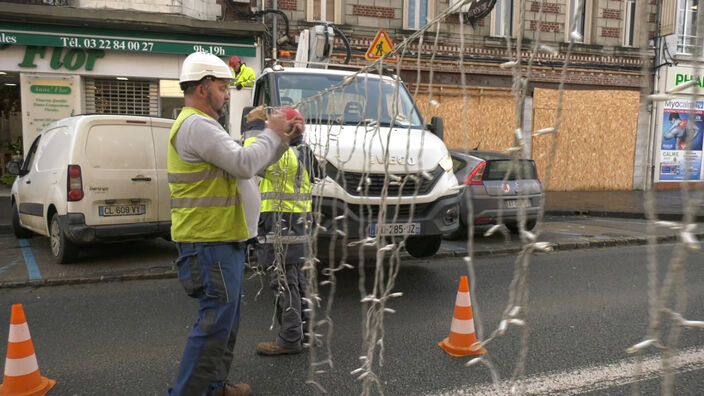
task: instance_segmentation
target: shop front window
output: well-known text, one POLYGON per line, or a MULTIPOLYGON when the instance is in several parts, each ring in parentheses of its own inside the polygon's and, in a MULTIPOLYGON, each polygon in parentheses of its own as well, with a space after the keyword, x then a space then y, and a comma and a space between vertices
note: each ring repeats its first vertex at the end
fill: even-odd
POLYGON ((5 167, 8 162, 14 160, 21 158, 23 152, 22 137, 21 102, 18 76, 0 72, 0 186, 3 184, 11 184, 14 177, 6 173, 5 167))

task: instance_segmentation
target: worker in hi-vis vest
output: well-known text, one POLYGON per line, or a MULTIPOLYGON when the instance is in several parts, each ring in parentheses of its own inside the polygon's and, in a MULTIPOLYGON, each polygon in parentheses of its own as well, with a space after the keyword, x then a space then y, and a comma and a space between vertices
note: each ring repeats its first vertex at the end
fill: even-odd
MULTIPOLYGON (((303 136, 291 141, 287 150, 276 163, 267 168, 259 184, 262 201, 257 249, 257 260, 259 265, 266 269, 270 276, 270 287, 277 297, 276 317, 280 327, 276 340, 259 342, 256 348, 258 353, 266 355, 299 354, 304 348, 308 315, 303 301, 307 286, 307 277, 303 268, 310 241, 312 175, 311 164, 315 161, 312 153, 307 145, 302 144, 303 136)), ((245 137, 245 147, 255 144, 261 137, 261 127, 267 117, 263 107, 257 107, 246 116, 245 137)), ((287 108, 290 117, 303 122, 303 116, 296 110, 287 108)))
POLYGON ((226 382, 233 359, 233 351, 240 318, 240 300, 244 265, 244 242, 256 234, 260 207, 260 195, 253 178, 256 174, 277 161, 285 151, 290 141, 301 135, 303 126, 302 121, 290 120, 282 113, 273 114, 256 142, 245 148, 236 143, 216 121, 229 97, 228 89, 232 76, 226 63, 215 55, 200 52, 189 55, 183 62, 179 82, 184 94, 185 105, 174 123, 169 136, 167 160, 168 180, 171 196, 171 236, 179 252, 175 262, 179 279, 187 294, 199 300, 198 316, 189 334, 176 379, 167 393, 171 395, 247 395, 252 391, 246 383, 232 384, 226 382))
POLYGON ((229 63, 232 73, 234 80, 232 83, 238 91, 243 87, 253 87, 255 82, 256 76, 254 70, 243 63, 239 57, 235 55, 230 58, 229 63))

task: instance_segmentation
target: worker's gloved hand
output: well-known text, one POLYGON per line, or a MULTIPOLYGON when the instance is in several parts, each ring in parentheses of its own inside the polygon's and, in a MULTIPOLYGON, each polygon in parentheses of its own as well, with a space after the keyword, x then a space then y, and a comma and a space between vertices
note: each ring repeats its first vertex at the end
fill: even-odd
POLYGON ((237 90, 241 90, 242 88, 243 87, 241 83, 239 83, 235 85, 235 87, 237 90))
POLYGON ((245 117, 245 121, 248 123, 257 120, 267 121, 267 115, 264 106, 257 106, 248 113, 245 117))

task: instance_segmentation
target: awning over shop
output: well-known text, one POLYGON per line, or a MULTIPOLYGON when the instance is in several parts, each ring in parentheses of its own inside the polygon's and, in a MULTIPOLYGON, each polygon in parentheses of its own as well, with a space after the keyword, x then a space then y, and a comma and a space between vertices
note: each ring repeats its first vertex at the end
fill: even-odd
POLYGON ((221 36, 197 35, 190 33, 176 33, 90 28, 41 24, 0 22, 0 44, 7 45, 27 45, 87 49, 99 49, 111 51, 123 51, 143 53, 187 54, 199 51, 210 52, 219 56, 227 56, 236 55, 244 57, 256 57, 256 49, 253 38, 232 38, 221 36))

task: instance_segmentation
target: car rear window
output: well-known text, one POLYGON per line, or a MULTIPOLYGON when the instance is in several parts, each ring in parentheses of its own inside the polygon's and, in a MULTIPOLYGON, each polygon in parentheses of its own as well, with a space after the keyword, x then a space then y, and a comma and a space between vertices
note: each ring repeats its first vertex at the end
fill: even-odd
POLYGON ((536 179, 537 177, 535 166, 533 160, 518 160, 516 164, 513 166, 511 160, 491 160, 487 162, 487 167, 482 180, 501 180, 536 179), (508 178, 506 178, 506 173, 509 173, 508 178))
POLYGON ((94 168, 109 169, 153 169, 155 165, 151 128, 147 125, 118 125, 104 124, 91 127, 88 136, 85 152, 89 162, 94 168))

